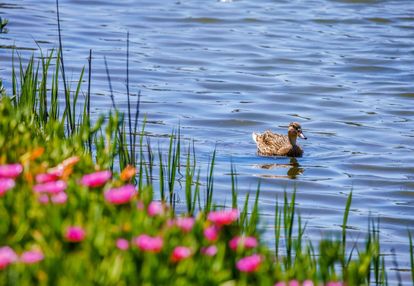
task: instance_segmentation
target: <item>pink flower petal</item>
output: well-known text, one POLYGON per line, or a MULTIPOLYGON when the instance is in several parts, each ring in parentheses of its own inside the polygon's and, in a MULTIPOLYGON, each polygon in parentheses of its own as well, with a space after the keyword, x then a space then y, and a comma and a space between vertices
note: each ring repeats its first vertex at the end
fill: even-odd
POLYGON ((15 181, 13 179, 7 178, 0 178, 0 197, 2 196, 8 191, 14 187, 15 187, 15 181))
POLYGON ((34 251, 27 251, 21 254, 20 261, 25 264, 34 264, 39 262, 43 260, 44 258, 44 256, 42 252, 37 250, 32 250, 34 251))
POLYGON ((208 214, 207 219, 214 224, 219 226, 228 225, 234 222, 238 219, 239 213, 237 209, 234 209, 230 210, 225 210, 213 211, 208 214))
POLYGON ((15 252, 11 248, 7 246, 2 246, 4 247, 0 247, 0 270, 4 269, 9 265, 13 263, 17 260, 17 256, 15 252))
POLYGON ((252 248, 257 247, 258 243, 256 238, 252 236, 235 236, 229 243, 229 247, 233 250, 237 250, 238 247, 249 249, 252 248))
POLYGON ((59 178, 60 177, 55 174, 47 173, 43 173, 41 174, 37 174, 35 179, 38 184, 42 184, 55 181, 59 179, 59 178))
POLYGON ((160 202, 156 201, 152 201, 148 206, 147 211, 148 215, 152 217, 155 216, 164 214, 165 210, 164 205, 160 202))
POLYGON ((66 193, 64 192, 60 192, 56 194, 51 196, 51 199, 52 203, 57 204, 65 204, 67 201, 68 197, 66 193))
POLYGON ((217 254, 218 250, 216 246, 215 245, 211 245, 211 246, 201 248, 201 253, 207 256, 215 256, 217 254))
POLYGON ((56 194, 65 191, 67 187, 67 183, 66 182, 62 180, 57 180, 59 181, 46 182, 48 183, 34 185, 33 188, 33 189, 35 192, 44 193, 56 194))
POLYGON ((117 188, 113 188, 105 192, 104 195, 106 201, 112 204, 122 204, 129 203, 136 193, 135 187, 132 185, 127 185, 117 188))
POLYGON ((163 246, 163 240, 161 237, 155 236, 157 237, 152 237, 148 235, 144 234, 142 234, 135 238, 134 241, 135 245, 142 251, 151 252, 155 253, 160 252, 163 246))
POLYGON ((112 173, 108 170, 104 170, 106 171, 100 171, 89 174, 83 176, 81 180, 81 184, 88 187, 97 187, 102 186, 112 177, 112 173))
POLYGON ((38 199, 39 203, 44 204, 48 204, 49 202, 49 196, 46 194, 41 194, 38 199))
POLYGON ((7 164, 3 165, 0 165, 0 178, 15 178, 22 173, 23 169, 23 166, 20 164, 7 164))
POLYGON ((84 240, 86 236, 86 232, 85 231, 82 227, 76 226, 71 226, 67 228, 65 234, 65 239, 70 242, 76 242, 74 243, 80 242, 84 240))
POLYGON ((127 250, 129 247, 129 241, 123 238, 118 238, 120 239, 117 239, 116 243, 116 247, 121 250, 127 250))
POLYGON ((176 219, 175 223, 182 231, 186 232, 190 232, 192 229, 195 223, 195 219, 192 217, 180 217, 176 219))
POLYGON ((302 286, 314 286, 314 284, 312 280, 306 280, 302 282, 302 286))
POLYGON ((204 229, 204 236, 208 241, 213 242, 217 240, 219 235, 219 231, 220 231, 219 227, 213 226, 211 226, 204 229))
POLYGON ((178 246, 174 248, 174 249, 171 256, 171 261, 174 262, 178 262, 187 258, 191 256, 192 252, 190 248, 183 246, 178 246))
POLYGON ((249 273, 251 272, 255 272, 259 267, 262 259, 260 255, 256 254, 253 254, 255 255, 248 256, 241 259, 237 261, 236 266, 239 271, 249 273))

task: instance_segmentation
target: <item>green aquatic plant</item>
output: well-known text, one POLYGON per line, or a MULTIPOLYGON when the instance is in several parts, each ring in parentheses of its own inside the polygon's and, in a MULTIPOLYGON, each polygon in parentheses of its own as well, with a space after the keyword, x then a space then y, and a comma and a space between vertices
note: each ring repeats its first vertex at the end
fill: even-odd
POLYGON ((4 19, 0 17, 0 33, 6 33, 9 31, 4 27, 6 27, 8 23, 8 19, 4 19))

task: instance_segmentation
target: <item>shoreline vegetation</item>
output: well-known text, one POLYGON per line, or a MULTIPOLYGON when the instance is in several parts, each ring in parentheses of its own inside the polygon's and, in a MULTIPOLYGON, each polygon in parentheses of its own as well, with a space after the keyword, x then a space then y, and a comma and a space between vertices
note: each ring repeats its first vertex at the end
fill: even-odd
MULTIPOLYGON (((232 183, 229 187, 232 195, 231 206, 219 207, 213 202, 215 151, 212 156, 205 180, 201 177, 193 146, 183 146, 179 129, 171 134, 167 154, 154 150, 145 135, 145 120, 138 126, 140 95, 136 96, 136 103, 132 103, 129 88, 129 40, 127 39, 126 71, 128 104, 127 115, 117 110, 111 86, 110 71, 106 65, 113 106, 108 117, 101 116, 93 123, 90 118, 92 50, 89 57, 87 92, 82 91, 85 74, 84 67, 74 90, 65 77, 60 34, 59 49, 44 55, 42 50, 39 63, 32 57, 25 65, 19 57, 12 73, 12 95, 0 88, 0 285, 286 285, 388 285, 388 276, 384 256, 381 252, 379 233, 379 220, 369 219, 367 237, 361 242, 348 241, 347 225, 352 199, 352 191, 344 208, 341 236, 327 236, 314 243, 304 238, 306 226, 296 208, 296 191, 290 197, 285 193, 283 201, 275 205, 274 235, 275 249, 270 249, 261 239, 261 231, 258 227, 260 184, 257 189, 253 206, 249 209, 249 197, 240 205, 237 187, 236 166, 231 165, 232 183), (176 211, 177 173, 184 173, 185 210, 176 211), (154 189, 154 179, 158 180, 159 190, 154 189), (159 177, 154 178, 155 169, 159 177)), ((408 231, 412 280, 414 284, 413 246, 411 233, 408 231)))

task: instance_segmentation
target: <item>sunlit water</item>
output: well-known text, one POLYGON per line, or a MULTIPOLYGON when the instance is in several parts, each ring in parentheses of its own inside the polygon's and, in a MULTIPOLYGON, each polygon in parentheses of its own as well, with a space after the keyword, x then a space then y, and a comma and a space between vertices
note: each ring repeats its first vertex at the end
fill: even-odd
MULTIPOLYGON (((407 229, 414 230, 414 124, 414 2, 402 0, 294 1, 200 1, 93 1, 69 0, 60 2, 65 60, 69 77, 76 79, 81 68, 87 65, 88 50, 93 49, 92 96, 93 115, 107 113, 111 106, 103 58, 107 58, 118 108, 127 111, 125 80, 126 32, 130 31, 130 87, 132 93, 142 92, 141 112, 148 117, 147 131, 155 145, 165 142, 164 136, 180 125, 183 138, 195 140, 198 161, 204 173, 215 146, 217 150, 215 184, 215 202, 230 204, 230 161, 236 166, 241 200, 249 191, 253 193, 261 180, 260 208, 266 241, 272 246, 272 225, 276 197, 280 200, 285 189, 289 194, 296 188, 298 208, 308 224, 307 236, 316 241, 322 234, 340 230, 346 199, 352 189, 354 197, 350 216, 351 240, 363 239, 369 216, 380 218, 382 249, 388 255, 394 247, 400 269, 409 269, 407 229), (299 159, 258 157, 250 133, 267 129, 284 133, 290 121, 300 121, 308 140, 300 142, 306 151, 304 157, 299 159)), ((38 56, 36 41, 44 51, 57 46, 57 28, 54 1, 8 0, 0 3, 0 17, 9 19, 8 34, 0 34, 0 74, 6 87, 10 88, 12 48, 26 58, 33 53, 38 56)), ((394 268, 391 257, 387 257, 388 268, 394 268)), ((408 272, 401 272, 403 279, 409 281, 408 272)))

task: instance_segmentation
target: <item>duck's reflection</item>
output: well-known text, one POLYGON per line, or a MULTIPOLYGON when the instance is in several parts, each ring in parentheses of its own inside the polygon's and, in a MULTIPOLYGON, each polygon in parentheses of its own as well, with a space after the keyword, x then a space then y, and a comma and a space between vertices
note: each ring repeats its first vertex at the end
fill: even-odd
POLYGON ((298 163, 297 159, 292 157, 289 163, 277 164, 278 163, 268 164, 261 164, 255 165, 256 167, 267 170, 277 169, 281 169, 283 168, 288 169, 286 175, 266 174, 262 174, 258 175, 261 177, 270 178, 286 178, 295 179, 304 172, 304 168, 301 168, 299 163, 298 163))

